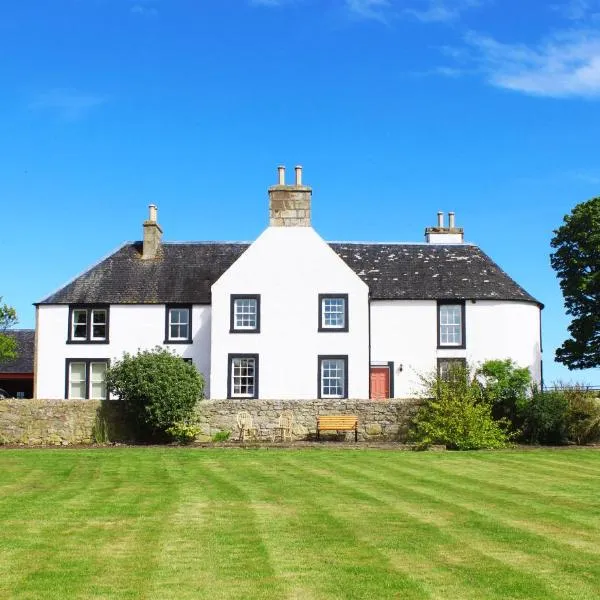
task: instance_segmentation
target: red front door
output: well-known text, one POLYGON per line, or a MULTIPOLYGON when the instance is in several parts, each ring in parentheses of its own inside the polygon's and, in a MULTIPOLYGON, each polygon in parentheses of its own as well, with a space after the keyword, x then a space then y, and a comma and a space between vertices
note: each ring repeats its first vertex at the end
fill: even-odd
POLYGON ((373 365, 371 368, 371 399, 378 400, 390 398, 390 372, 389 367, 385 366, 378 367, 373 365))

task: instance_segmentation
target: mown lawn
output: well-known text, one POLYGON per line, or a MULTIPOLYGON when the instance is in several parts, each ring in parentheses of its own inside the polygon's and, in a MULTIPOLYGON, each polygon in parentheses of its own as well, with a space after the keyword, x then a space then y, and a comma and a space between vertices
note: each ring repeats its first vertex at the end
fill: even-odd
POLYGON ((588 450, 559 450, 464 453, 424 453, 337 449, 275 450, 126 448, 89 450, 0 450, 0 599, 198 599, 209 598, 280 599, 380 598, 419 599, 595 599, 600 597, 600 451, 588 450))

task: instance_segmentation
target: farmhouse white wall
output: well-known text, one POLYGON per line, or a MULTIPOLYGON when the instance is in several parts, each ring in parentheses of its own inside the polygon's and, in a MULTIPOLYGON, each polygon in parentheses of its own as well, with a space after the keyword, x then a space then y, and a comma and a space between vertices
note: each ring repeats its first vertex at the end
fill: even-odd
POLYGON ((109 344, 67 344, 69 307, 65 305, 41 305, 38 310, 37 339, 37 352, 42 359, 38 361, 36 373, 36 394, 37 398, 56 399, 65 397, 65 362, 67 358, 108 358, 112 361, 121 357, 124 351, 134 353, 141 349, 150 349, 158 345, 170 348, 182 357, 191 358, 196 366, 205 376, 207 388, 206 395, 211 392, 208 388, 210 376, 210 338, 211 306, 195 305, 192 310, 192 334, 193 344, 164 344, 165 336, 165 305, 110 305, 109 344))
POLYGON ((221 277, 212 287, 212 323, 211 398, 227 398, 228 353, 255 353, 259 355, 259 397, 265 399, 314 399, 318 393, 317 371, 319 355, 348 355, 348 394, 350 398, 367 398, 369 393, 368 287, 330 248, 311 227, 269 227, 221 277), (230 294, 261 294, 261 311, 260 334, 230 334, 230 294), (322 293, 348 293, 349 332, 318 332, 318 296, 322 293))
POLYGON ((408 301, 372 301, 371 306, 371 362, 394 362, 394 396, 400 398, 413 396, 421 390, 420 375, 430 372, 436 367, 437 327, 436 301, 428 301, 410 300, 408 301))
POLYGON ((518 365, 529 367, 535 381, 539 383, 541 378, 541 360, 540 327, 541 312, 538 306, 533 303, 477 300, 475 304, 467 300, 466 307, 466 339, 467 357, 470 362, 480 363, 490 359, 512 358, 518 365))
POLYGON ((431 373, 437 368, 437 359, 445 357, 466 358, 470 364, 482 363, 487 360, 511 358, 520 366, 529 367, 535 381, 539 382, 541 378, 540 309, 533 303, 506 301, 467 301, 465 307, 466 337, 466 349, 437 349, 437 301, 400 300, 396 301, 375 301, 371 303, 371 362, 394 362, 394 396, 399 397, 412 397, 421 390, 420 375, 431 373))

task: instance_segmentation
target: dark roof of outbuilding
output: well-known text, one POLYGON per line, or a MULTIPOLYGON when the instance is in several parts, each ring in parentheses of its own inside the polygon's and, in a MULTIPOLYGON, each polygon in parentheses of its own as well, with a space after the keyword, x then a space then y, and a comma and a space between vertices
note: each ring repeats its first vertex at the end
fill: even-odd
MULTIPOLYGON (((481 299, 514 300, 539 303, 476 246, 468 244, 448 245, 394 243, 366 243, 336 242, 329 245, 369 287, 372 299, 481 299)), ((235 261, 249 247, 248 243, 213 242, 191 243, 166 243, 162 245, 160 259, 141 260, 141 242, 127 243, 114 253, 44 300, 39 304, 73 304, 110 303, 114 304, 161 303, 211 303, 211 286, 235 261)))
POLYGON ((12 330, 5 332, 5 335, 15 338, 17 343, 17 358, 9 361, 0 362, 0 373, 33 373, 34 367, 34 356, 35 330, 24 329, 22 330, 12 330))

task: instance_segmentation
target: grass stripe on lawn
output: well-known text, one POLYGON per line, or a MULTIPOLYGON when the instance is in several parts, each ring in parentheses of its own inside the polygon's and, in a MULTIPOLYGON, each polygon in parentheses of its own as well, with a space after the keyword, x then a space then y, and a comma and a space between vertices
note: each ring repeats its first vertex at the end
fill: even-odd
POLYGON ((0 458, 0 599, 162 599, 244 598, 269 599, 400 598, 404 600, 552 599, 581 600, 597 598, 600 585, 600 452, 594 450, 421 453, 319 448, 312 450, 208 450, 168 448, 118 448, 93 450, 3 450, 0 458))

